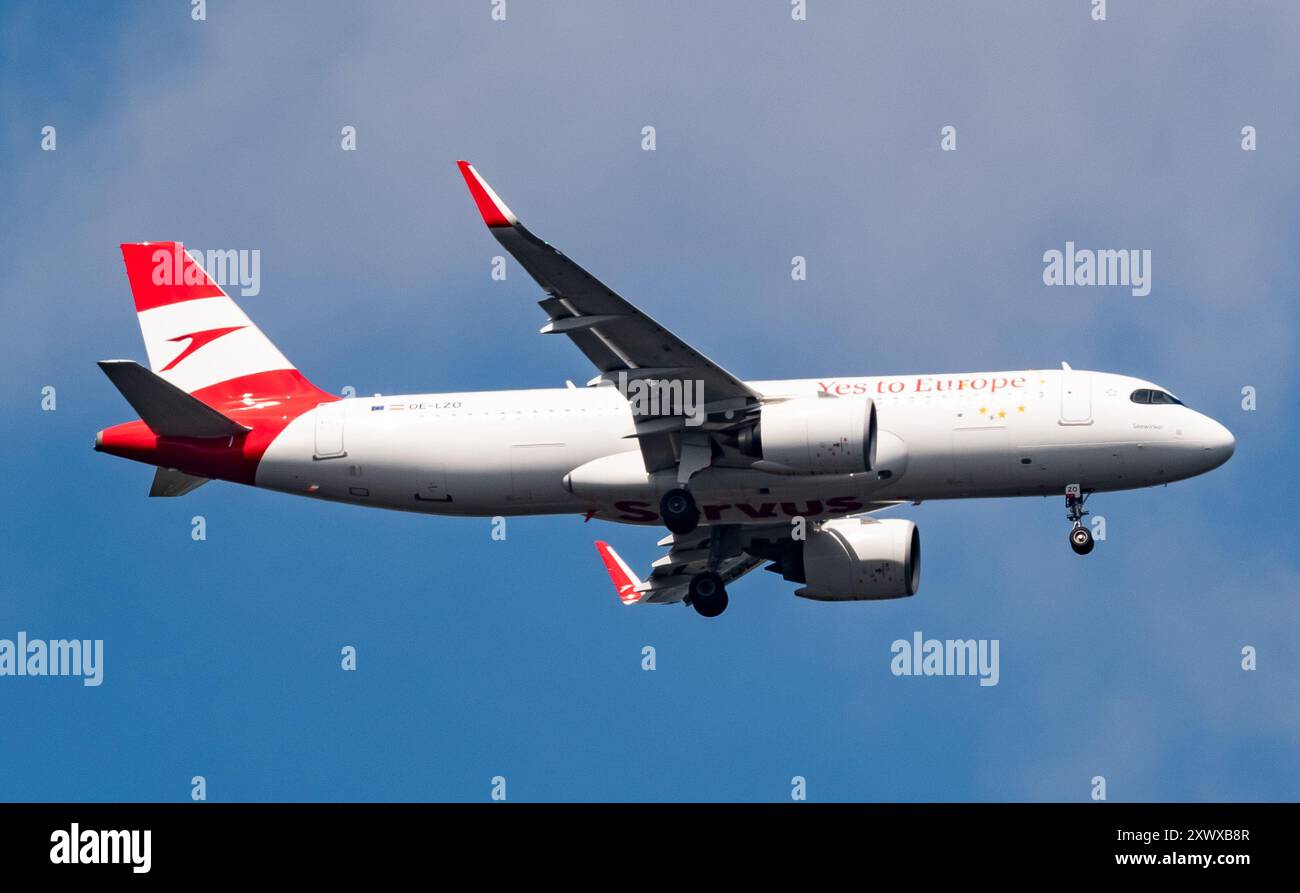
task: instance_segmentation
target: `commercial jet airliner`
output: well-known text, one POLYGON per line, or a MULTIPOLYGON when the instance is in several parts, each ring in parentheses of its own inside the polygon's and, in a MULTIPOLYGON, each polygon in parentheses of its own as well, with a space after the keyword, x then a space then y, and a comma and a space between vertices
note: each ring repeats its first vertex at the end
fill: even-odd
POLYGON ((1064 495, 1073 551, 1087 555, 1095 546, 1083 506, 1091 494, 1170 483, 1215 469, 1233 455, 1234 437, 1222 424, 1189 408, 1160 385, 1119 374, 1060 369, 744 381, 717 365, 525 228, 474 168, 464 160, 458 165, 488 230, 542 288, 543 332, 567 336, 594 364, 598 373, 585 387, 340 398, 312 386, 178 242, 121 245, 150 365, 114 359, 99 364, 141 419, 107 428, 96 435, 95 449, 157 467, 150 496, 180 496, 213 478, 338 502, 439 515, 488 516, 563 514, 668 528, 667 549, 643 581, 605 542, 595 543, 623 604, 689 603, 701 616, 718 616, 728 605, 727 586, 760 565, 799 585, 795 595, 828 602, 913 596, 919 585, 920 539, 914 522, 875 515, 900 504, 940 499, 1064 495))

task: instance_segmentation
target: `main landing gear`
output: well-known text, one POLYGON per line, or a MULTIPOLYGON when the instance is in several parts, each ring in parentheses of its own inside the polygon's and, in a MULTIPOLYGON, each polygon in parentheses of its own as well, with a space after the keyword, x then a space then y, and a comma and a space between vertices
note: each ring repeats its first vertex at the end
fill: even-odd
MULTIPOLYGON (((696 573, 690 578, 686 600, 701 616, 710 618, 719 616, 726 610, 729 600, 722 576, 717 572, 728 559, 741 554, 740 528, 734 525, 720 525, 709 528, 707 541, 708 557, 704 569, 696 573)), ((694 548, 701 548, 704 543, 694 543, 694 548)))
POLYGON ((728 606, 728 596, 721 577, 716 572, 706 571, 693 576, 689 585, 689 602, 702 617, 718 617, 728 606))
POLYGON ((691 532, 698 526, 700 512, 692 494, 684 488, 679 487, 665 493, 660 502, 660 515, 667 529, 674 534, 683 535, 691 532))
POLYGON ((1072 527, 1069 533, 1069 539, 1071 547, 1076 554, 1083 555, 1089 554, 1093 550, 1095 543, 1091 532, 1081 519, 1089 513, 1083 508, 1089 494, 1082 492, 1079 484, 1071 484, 1066 487, 1067 518, 1072 522, 1072 527))

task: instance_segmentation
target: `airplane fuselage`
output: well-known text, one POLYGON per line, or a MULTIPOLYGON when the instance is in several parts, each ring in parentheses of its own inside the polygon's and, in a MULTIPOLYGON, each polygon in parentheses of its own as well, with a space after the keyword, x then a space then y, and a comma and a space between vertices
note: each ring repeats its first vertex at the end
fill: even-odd
MULTIPOLYGON (((1134 391, 1158 386, 1128 376, 1075 370, 1026 370, 1009 372, 936 374, 749 382, 764 396, 812 396, 823 393, 846 401, 872 399, 878 418, 877 456, 871 471, 854 474, 778 474, 717 462, 690 480, 704 523, 768 524, 798 516, 816 520, 852 514, 879 502, 1060 494, 1068 484, 1079 483, 1086 493, 1139 488, 1188 478, 1221 465, 1232 454, 1233 438, 1219 423, 1181 404, 1143 405, 1130 399, 1134 391)), ((672 473, 646 474, 635 434, 635 420, 628 399, 614 386, 383 396, 329 402, 297 417, 270 443, 255 471, 256 486, 340 502, 440 515, 499 516, 576 513, 623 523, 658 524, 659 497, 675 485, 672 473)))

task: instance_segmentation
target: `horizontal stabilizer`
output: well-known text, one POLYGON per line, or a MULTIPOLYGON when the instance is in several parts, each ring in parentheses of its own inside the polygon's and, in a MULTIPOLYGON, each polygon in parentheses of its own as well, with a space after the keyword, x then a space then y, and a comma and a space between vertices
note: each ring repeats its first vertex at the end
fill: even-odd
POLYGON ((153 497, 175 497, 182 496, 207 483, 209 479, 192 475, 173 469, 158 467, 148 496, 153 497))
POLYGON ((236 437, 252 429, 239 424, 136 362, 127 360, 108 360, 97 363, 153 433, 160 436, 198 438, 236 437))

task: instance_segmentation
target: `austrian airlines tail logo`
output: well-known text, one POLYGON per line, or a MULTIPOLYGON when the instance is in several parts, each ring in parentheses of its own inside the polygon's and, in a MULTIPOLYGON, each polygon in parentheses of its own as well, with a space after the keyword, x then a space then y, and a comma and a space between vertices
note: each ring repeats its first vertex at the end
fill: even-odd
POLYGON ((167 340, 176 344, 189 338, 189 343, 178 356, 160 370, 165 372, 170 370, 196 351, 220 337, 246 327, 240 324, 240 326, 220 327, 182 335, 167 340))

